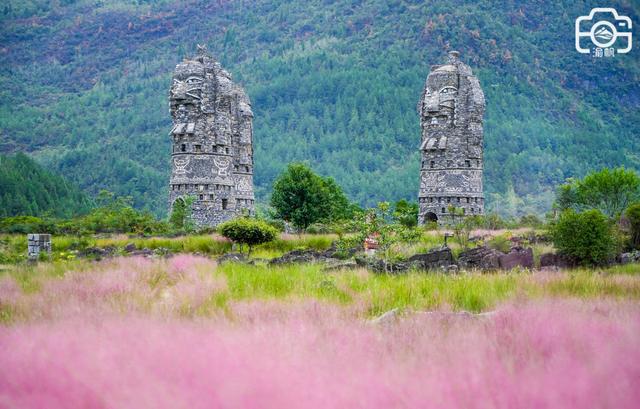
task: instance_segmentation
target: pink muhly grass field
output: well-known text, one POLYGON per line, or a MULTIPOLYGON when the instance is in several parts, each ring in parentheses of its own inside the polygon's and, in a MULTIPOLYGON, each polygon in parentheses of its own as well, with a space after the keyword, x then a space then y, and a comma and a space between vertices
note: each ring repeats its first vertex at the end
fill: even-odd
MULTIPOLYGON (((0 328, 0 408, 322 408, 585 408, 589 407, 636 408, 640 403, 640 311, 637 304, 601 301, 542 301, 504 306, 494 314, 482 318, 413 314, 385 325, 373 325, 361 319, 340 313, 339 307, 310 302, 283 304, 250 303, 239 309, 239 320, 178 320, 132 314, 118 318, 112 315, 97 320, 95 315, 67 317, 54 320, 29 322, 0 328)), ((177 259, 174 272, 180 273, 182 267, 177 259)))

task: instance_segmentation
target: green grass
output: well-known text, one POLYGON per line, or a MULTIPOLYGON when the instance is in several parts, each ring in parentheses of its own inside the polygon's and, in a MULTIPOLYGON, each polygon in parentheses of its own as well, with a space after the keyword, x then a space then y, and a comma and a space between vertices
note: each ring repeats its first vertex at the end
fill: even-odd
POLYGON ((529 298, 548 297, 568 297, 589 298, 606 297, 640 299, 640 280, 633 277, 621 276, 616 273, 600 274, 595 270, 579 270, 563 273, 556 273, 552 276, 535 273, 513 271, 502 274, 462 274, 458 275, 428 274, 416 272, 398 276, 370 274, 364 271, 353 271, 333 273, 324 273, 319 265, 300 265, 269 267, 265 266, 250 266, 230 263, 219 267, 218 272, 226 277, 229 290, 229 298, 235 300, 258 299, 294 299, 314 298, 337 302, 347 305, 352 304, 364 305, 368 315, 375 316, 394 308, 422 310, 429 310, 443 308, 479 312, 491 309, 503 301, 520 296, 529 298))
POLYGON ((227 263, 218 268, 218 272, 224 275, 226 279, 230 298, 235 300, 254 299, 281 299, 289 297, 302 298, 313 298, 322 299, 344 303, 351 301, 351 297, 346 292, 341 290, 337 287, 336 282, 339 276, 323 273, 320 265, 312 264, 301 265, 267 266, 254 266, 241 264, 227 263))
MULTIPOLYGON (((506 301, 516 299, 557 298, 576 298, 587 299, 605 298, 640 300, 640 264, 612 267, 608 269, 579 269, 548 274, 514 270, 510 272, 486 274, 475 273, 451 275, 415 272, 402 275, 382 275, 370 273, 363 269, 325 272, 320 264, 286 265, 271 266, 227 263, 216 267, 212 265, 201 271, 202 277, 211 274, 223 284, 210 294, 207 300, 194 309, 187 297, 176 313, 183 316, 209 316, 221 313, 232 318, 234 303, 269 300, 283 302, 314 300, 335 304, 363 317, 373 317, 395 308, 421 311, 442 309, 446 310, 480 312, 489 310, 506 301)), ((98 263, 84 260, 73 260, 11 266, 0 275, 8 274, 17 282, 26 296, 37 296, 44 281, 64 279, 66 272, 73 271, 96 274, 113 266, 110 261, 98 263)), ((168 263, 159 259, 140 288, 131 294, 120 294, 114 305, 140 304, 143 311, 152 311, 158 294, 177 285, 182 278, 167 273, 168 263)), ((0 323, 9 323, 29 316, 29 311, 17 310, 12 305, 0 305, 0 323)))
MULTIPOLYGON (((122 254, 124 247, 130 243, 134 243, 137 249, 166 250, 172 253, 199 253, 205 255, 217 256, 230 252, 232 248, 232 243, 217 235, 194 235, 171 238, 165 237, 129 237, 125 235, 116 235, 109 237, 102 237, 84 236, 80 237, 70 236, 52 236, 52 260, 67 260, 75 257, 74 252, 91 247, 105 248, 110 247, 115 248, 117 254, 122 254)), ((274 241, 255 247, 252 257, 272 259, 294 249, 310 249, 323 250, 329 248, 332 242, 337 239, 336 235, 327 234, 323 235, 283 235, 274 241)), ((25 235, 6 235, 0 235, 0 263, 14 264, 26 260, 27 244, 25 235)))

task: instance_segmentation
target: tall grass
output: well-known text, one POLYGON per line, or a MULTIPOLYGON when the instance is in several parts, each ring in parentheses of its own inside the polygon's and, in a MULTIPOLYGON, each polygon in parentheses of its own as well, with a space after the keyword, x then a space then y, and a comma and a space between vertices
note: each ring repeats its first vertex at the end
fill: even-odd
POLYGON ((342 314, 338 308, 320 303, 297 303, 283 308, 265 303, 245 304, 241 311, 242 319, 234 321, 218 320, 188 322, 135 316, 119 318, 82 313, 66 319, 0 328, 0 394, 4 406, 24 408, 210 408, 221 407, 246 408, 488 408, 635 408, 640 400, 640 350, 638 346, 640 311, 636 304, 543 301, 508 305, 489 317, 476 318, 415 314, 379 327, 342 314))
POLYGON ((470 274, 450 275, 413 272, 399 276, 375 275, 365 270, 326 272, 320 264, 272 266, 226 263, 218 267, 212 259, 187 255, 180 255, 169 259, 119 258, 98 263, 86 261, 43 263, 37 266, 22 265, 13 267, 0 278, 22 289, 19 297, 10 303, 1 301, 18 321, 41 316, 65 315, 77 309, 94 308, 116 312, 125 311, 154 312, 162 315, 197 316, 233 315, 232 303, 259 300, 271 300, 288 302, 313 299, 341 305, 353 314, 363 316, 375 316, 392 309, 419 310, 445 309, 478 312, 490 310, 501 303, 518 297, 533 298, 556 297, 640 299, 640 277, 628 274, 602 273, 590 270, 579 270, 557 273, 512 272, 503 274, 470 274), (96 294, 89 302, 83 297, 96 294))

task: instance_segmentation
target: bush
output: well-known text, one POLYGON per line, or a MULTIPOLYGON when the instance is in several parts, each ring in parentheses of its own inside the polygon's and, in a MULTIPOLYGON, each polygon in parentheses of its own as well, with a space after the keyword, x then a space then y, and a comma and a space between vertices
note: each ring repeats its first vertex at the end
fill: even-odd
POLYGON ((487 243, 489 247, 504 253, 509 253, 512 244, 507 234, 498 235, 490 239, 487 243))
POLYGON ((625 214, 629 222, 630 228, 630 244, 631 248, 636 249, 640 249, 640 203, 635 203, 627 208, 625 214))
POLYGON ((604 264, 611 260, 616 249, 616 242, 613 230, 606 216, 598 210, 593 209, 578 214, 570 209, 563 212, 556 223, 551 226, 550 233, 553 242, 558 252, 572 258, 578 263, 584 265, 599 265, 604 264))
POLYGON ((223 223, 218 226, 218 232, 223 236, 231 240, 236 243, 240 244, 241 251, 244 244, 248 245, 248 253, 250 254, 253 246, 272 241, 277 237, 278 231, 267 223, 263 221, 244 217, 223 223))
POLYGON ((55 233, 54 226, 41 218, 30 216, 14 216, 0 219, 0 232, 7 233, 21 234, 38 233, 55 233))
POLYGON ((521 216, 519 224, 521 226, 531 227, 534 228, 538 228, 542 227, 543 223, 541 219, 537 216, 532 214, 521 216))
POLYGON ((331 228, 327 225, 322 223, 315 223, 311 225, 306 229, 306 233, 311 234, 327 234, 332 233, 332 232, 331 228))

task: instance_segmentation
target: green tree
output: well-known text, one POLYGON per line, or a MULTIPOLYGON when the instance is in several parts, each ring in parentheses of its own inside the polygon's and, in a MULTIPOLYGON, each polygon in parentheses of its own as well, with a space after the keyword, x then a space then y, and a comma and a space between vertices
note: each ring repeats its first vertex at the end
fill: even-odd
POLYGON ((409 202, 405 199, 401 199, 395 203, 393 213, 393 217, 401 224, 406 227, 413 227, 417 226, 419 207, 417 203, 413 202, 409 202))
POLYGON ((323 221, 332 221, 347 217, 351 211, 349 202, 339 186, 331 178, 323 179, 302 163, 293 163, 278 177, 274 184, 271 200, 271 205, 276 211, 277 217, 291 223, 297 228, 303 231, 312 224, 323 221))
POLYGON ((193 196, 183 196, 175 200, 172 207, 172 211, 169 220, 170 225, 177 230, 183 230, 188 232, 193 230, 193 223, 191 219, 192 211, 192 205, 195 199, 193 196))
POLYGON ((550 226, 550 234, 555 247, 559 253, 570 257, 580 264, 585 265, 599 265, 604 264, 612 258, 616 249, 616 241, 611 224, 607 217, 597 209, 593 209, 578 213, 571 209, 567 209, 561 214, 558 221, 550 226))
POLYGON ((632 248, 636 249, 640 249, 640 202, 631 205, 626 210, 625 214, 629 221, 630 225, 630 244, 632 248))
POLYGON ((354 233, 347 236, 343 236, 337 243, 338 248, 343 251, 353 247, 362 246, 366 238, 375 236, 379 246, 379 251, 386 259, 390 258, 392 246, 397 243, 413 243, 419 240, 421 236, 421 230, 416 227, 407 227, 399 223, 397 219, 393 217, 390 206, 388 202, 380 202, 376 208, 372 208, 362 212, 357 212, 350 224, 350 230, 354 233))
POLYGON ((240 251, 242 251, 242 245, 248 245, 248 254, 250 255, 253 246, 273 241, 278 236, 278 230, 264 221, 243 217, 228 221, 219 225, 217 231, 225 237, 240 245, 240 251))
POLYGON ((579 211, 587 209, 597 209, 610 218, 617 218, 631 203, 640 199, 640 177, 632 170, 626 170, 623 166, 612 170, 605 168, 599 171, 590 173, 583 180, 571 180, 560 186, 557 193, 556 204, 561 210, 572 209, 579 211))

